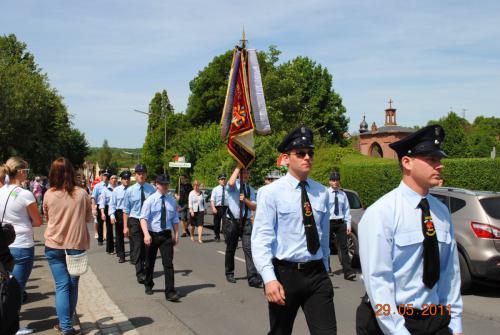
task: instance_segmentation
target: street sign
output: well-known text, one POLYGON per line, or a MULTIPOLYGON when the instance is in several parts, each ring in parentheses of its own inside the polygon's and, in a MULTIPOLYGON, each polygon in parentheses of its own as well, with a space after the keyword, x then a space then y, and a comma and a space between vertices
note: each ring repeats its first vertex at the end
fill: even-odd
POLYGON ((191 163, 187 162, 169 162, 169 167, 184 168, 191 168, 191 163))

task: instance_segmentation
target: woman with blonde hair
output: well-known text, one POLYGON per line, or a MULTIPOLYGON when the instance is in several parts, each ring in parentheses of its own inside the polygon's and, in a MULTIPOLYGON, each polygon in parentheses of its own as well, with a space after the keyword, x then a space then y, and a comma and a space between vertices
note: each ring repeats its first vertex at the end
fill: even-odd
MULTIPOLYGON (((2 167, 4 179, 8 178, 10 183, 6 183, 0 189, 0 217, 5 224, 11 224, 14 228, 16 235, 14 242, 9 247, 11 253, 14 258, 14 266, 12 274, 18 281, 20 288, 20 300, 33 267, 34 259, 34 252, 33 227, 38 227, 42 225, 42 220, 38 211, 36 200, 31 192, 20 186, 27 180, 29 170, 28 163, 20 157, 10 157, 2 167)), ((31 332, 27 329, 23 329, 23 333, 27 334, 31 332)))
POLYGON ((49 174, 49 182, 51 187, 44 196, 43 207, 47 222, 47 228, 45 232, 45 252, 56 286, 56 293, 55 298, 57 315, 60 323, 54 327, 62 334, 68 335, 79 333, 72 327, 72 319, 77 302, 79 276, 69 276, 65 255, 79 255, 89 248, 90 237, 87 224, 93 222, 91 201, 86 191, 76 184, 75 172, 72 165, 68 159, 62 157, 57 159, 52 163, 49 174))
POLYGON ((22 183, 26 180, 29 172, 28 163, 19 157, 10 157, 3 166, 5 177, 9 179, 9 183, 0 188, 0 217, 3 217, 3 222, 12 224, 16 233, 16 239, 9 247, 11 252, 15 259, 15 264, 13 272, 21 287, 22 293, 33 268, 34 254, 33 227, 39 227, 43 223, 38 211, 36 200, 31 192, 21 187, 22 183))
POLYGON ((191 240, 194 241, 194 227, 197 227, 198 239, 198 243, 203 243, 202 238, 203 225, 205 206, 205 202, 203 193, 200 189, 200 184, 197 179, 193 183, 193 190, 189 194, 188 200, 189 209, 191 217, 191 240))

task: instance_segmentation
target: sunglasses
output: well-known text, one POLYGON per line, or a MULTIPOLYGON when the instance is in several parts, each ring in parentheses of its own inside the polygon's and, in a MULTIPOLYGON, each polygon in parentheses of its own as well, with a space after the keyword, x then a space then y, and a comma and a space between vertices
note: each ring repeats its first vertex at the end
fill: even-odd
POLYGON ((24 173, 29 174, 30 169, 28 168, 24 168, 26 169, 21 169, 18 171, 22 172, 26 172, 24 173))
POLYGON ((312 150, 308 150, 310 151, 297 151, 294 153, 290 153, 302 159, 307 155, 311 158, 315 157, 314 156, 314 151, 312 150))

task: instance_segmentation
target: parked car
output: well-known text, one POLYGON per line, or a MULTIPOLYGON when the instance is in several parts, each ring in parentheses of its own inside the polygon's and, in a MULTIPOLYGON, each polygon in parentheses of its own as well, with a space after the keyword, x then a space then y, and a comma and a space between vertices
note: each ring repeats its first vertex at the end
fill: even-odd
POLYGON ((459 188, 443 187, 435 187, 429 191, 434 196, 444 203, 450 211, 455 231, 455 238, 457 243, 462 285, 461 286, 462 293, 466 293, 471 287, 472 283, 476 280, 494 281, 500 283, 500 192, 474 191, 459 188))

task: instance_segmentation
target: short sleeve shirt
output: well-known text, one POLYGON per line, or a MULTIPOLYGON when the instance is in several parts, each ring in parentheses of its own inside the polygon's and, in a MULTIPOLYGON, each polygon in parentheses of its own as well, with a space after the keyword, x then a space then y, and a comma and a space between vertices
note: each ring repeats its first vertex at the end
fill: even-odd
POLYGON ((34 246, 33 235, 33 228, 31 219, 28 213, 27 206, 36 201, 33 194, 29 191, 17 186, 7 185, 0 188, 0 220, 4 214, 4 210, 7 199, 9 197, 3 222, 12 224, 16 233, 16 239, 9 247, 26 248, 30 248, 34 246))

